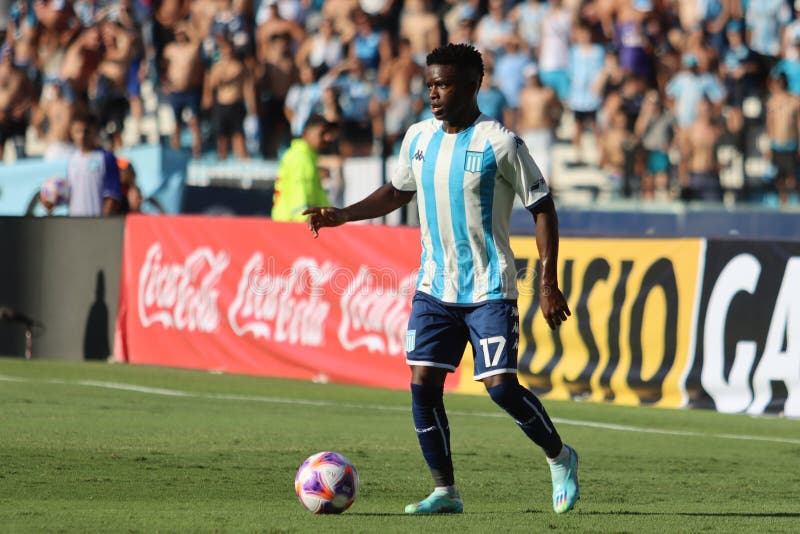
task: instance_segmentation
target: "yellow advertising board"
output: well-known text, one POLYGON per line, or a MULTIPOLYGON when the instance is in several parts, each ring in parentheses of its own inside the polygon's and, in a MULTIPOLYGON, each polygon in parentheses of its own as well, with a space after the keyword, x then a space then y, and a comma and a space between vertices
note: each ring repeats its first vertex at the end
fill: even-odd
MULTIPOLYGON (((560 399, 576 398, 629 405, 648 404, 666 407, 677 407, 687 404, 682 380, 688 370, 694 312, 703 242, 699 239, 641 239, 561 238, 558 265, 559 283, 573 314, 558 330, 550 330, 538 309, 538 254, 534 237, 511 238, 518 269, 520 332, 518 363, 520 382, 545 398, 560 399)), ((472 354, 469 346, 462 363, 459 392, 481 392, 483 385, 472 381, 472 354)))

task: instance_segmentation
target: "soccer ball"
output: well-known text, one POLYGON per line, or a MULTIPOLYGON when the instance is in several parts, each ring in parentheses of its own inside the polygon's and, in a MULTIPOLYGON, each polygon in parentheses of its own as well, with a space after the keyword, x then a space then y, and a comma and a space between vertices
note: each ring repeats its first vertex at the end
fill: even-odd
POLYGON ((354 501, 359 487, 359 476, 353 464, 345 457, 334 452, 319 452, 309 457, 299 468, 295 478, 295 491, 302 505, 311 512, 317 514, 336 514, 341 513, 350 507, 354 501))
POLYGON ((67 179, 62 177, 48 177, 41 185, 39 194, 42 202, 54 206, 66 205, 69 201, 70 193, 70 185, 67 179))

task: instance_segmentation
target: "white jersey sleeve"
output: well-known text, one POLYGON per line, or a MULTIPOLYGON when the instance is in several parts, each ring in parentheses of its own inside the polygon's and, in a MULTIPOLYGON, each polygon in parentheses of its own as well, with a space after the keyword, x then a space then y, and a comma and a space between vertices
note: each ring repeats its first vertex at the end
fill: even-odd
POLYGON ((502 177, 509 182, 525 207, 531 209, 550 195, 550 190, 541 172, 523 141, 516 135, 510 134, 507 141, 503 143, 502 150, 498 157, 498 169, 502 177))
POLYGON ((395 170, 391 179, 391 183, 396 189, 404 191, 417 191, 417 185, 415 177, 412 171, 412 161, 419 132, 416 124, 410 127, 405 134, 397 160, 395 170))

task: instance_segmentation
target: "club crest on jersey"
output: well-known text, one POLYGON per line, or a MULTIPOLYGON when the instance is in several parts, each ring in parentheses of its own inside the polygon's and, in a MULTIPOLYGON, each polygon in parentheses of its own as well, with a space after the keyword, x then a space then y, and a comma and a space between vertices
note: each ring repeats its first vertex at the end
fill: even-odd
POLYGON ((424 153, 421 151, 423 150, 417 150, 412 158, 413 160, 424 161, 424 153))
POLYGON ((406 338, 406 352, 412 352, 415 347, 415 338, 416 330, 408 330, 406 338))
POLYGON ((482 168, 483 158, 483 153, 476 151, 467 151, 466 156, 465 162, 464 169, 469 172, 480 172, 482 168))

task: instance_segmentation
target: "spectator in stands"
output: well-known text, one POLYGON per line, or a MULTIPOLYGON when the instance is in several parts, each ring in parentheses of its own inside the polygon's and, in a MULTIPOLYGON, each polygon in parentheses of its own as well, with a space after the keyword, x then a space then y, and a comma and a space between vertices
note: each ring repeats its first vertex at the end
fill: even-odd
POLYGON ((748 47, 754 52, 759 66, 761 79, 765 79, 776 63, 781 51, 780 37, 782 28, 790 21, 791 11, 788 4, 785 0, 750 0, 745 11, 745 20, 749 37, 748 47))
POLYGON ((674 103, 674 115, 676 119, 676 125, 680 130, 688 127, 696 121, 698 105, 703 98, 709 98, 713 102, 721 104, 725 96, 724 89, 718 85, 712 75, 707 76, 701 75, 698 59, 694 54, 684 54, 682 61, 683 68, 667 85, 666 94, 674 103))
POLYGON ((120 25, 118 20, 107 20, 100 25, 103 50, 103 55, 97 69, 97 75, 94 87, 90 88, 90 100, 92 107, 100 122, 101 133, 109 137, 113 151, 119 149, 122 144, 122 132, 125 118, 129 112, 128 87, 128 76, 133 52, 131 35, 125 28, 120 25))
POLYGON ((741 20, 732 20, 726 25, 727 49, 722 58, 720 66, 720 72, 723 76, 728 96, 728 104, 738 109, 742 107, 744 100, 752 91, 752 75, 757 71, 757 65, 750 50, 744 42, 742 35, 743 26, 741 20))
POLYGON ((520 94, 516 122, 516 129, 525 143, 547 182, 551 184, 552 174, 551 160, 550 156, 556 129, 562 112, 561 104, 554 89, 542 85, 536 66, 532 64, 526 67, 524 72, 526 83, 520 94))
POLYGON ((703 96, 698 104, 695 121, 685 129, 680 139, 680 161, 679 168, 681 184, 681 197, 685 200, 697 200, 709 202, 718 202, 722 200, 722 190, 719 177, 719 163, 717 157, 717 147, 722 135, 722 128, 713 120, 713 103, 707 98, 703 96))
POLYGON ((382 67, 379 73, 378 84, 384 87, 388 87, 388 97, 383 106, 384 145, 383 149, 385 154, 394 153, 394 147, 414 118, 413 107, 414 101, 417 97, 413 86, 421 87, 424 83, 422 79, 424 69, 416 62, 410 39, 401 38, 398 45, 398 54, 382 67))
POLYGON ((40 67, 40 57, 41 25, 37 24, 33 10, 29 8, 29 2, 25 1, 15 2, 10 14, 11 22, 5 39, 0 39, 0 43, 4 42, 10 46, 12 50, 14 65, 25 73, 31 84, 32 91, 31 98, 35 100, 39 98, 42 89, 43 79, 40 67))
POLYGON ((621 89, 626 78, 625 72, 619 64, 618 57, 613 48, 607 48, 605 52, 604 65, 596 81, 595 91, 599 93, 602 101, 600 115, 598 118, 599 123, 609 122, 613 112, 611 109, 612 104, 616 105, 610 97, 618 94, 621 89))
POLYGON ((204 67, 202 63, 200 41, 187 23, 180 23, 174 27, 175 40, 166 46, 163 52, 162 79, 162 88, 167 97, 174 116, 175 126, 171 138, 171 146, 178 150, 181 145, 181 136, 185 111, 190 114, 187 122, 191 135, 192 155, 199 158, 202 148, 202 139, 200 125, 200 108, 203 86, 204 67))
POLYGON ((206 79, 203 97, 203 107, 211 109, 212 125, 216 140, 218 159, 226 159, 231 146, 236 157, 242 159, 247 158, 244 135, 243 124, 249 112, 255 112, 255 101, 254 86, 251 74, 243 61, 234 54, 233 46, 225 34, 218 36, 217 40, 220 50, 220 59, 211 69, 206 79))
POLYGON ((797 52, 794 48, 794 46, 800 39, 800 4, 794 2, 794 13, 793 20, 784 27, 782 34, 781 42, 782 58, 793 58, 797 52))
POLYGON ((437 16, 432 12, 430 0, 405 0, 400 14, 399 29, 399 38, 408 40, 414 60, 420 67, 424 66, 427 53, 441 45, 440 21, 437 16))
POLYGON ((40 104, 32 122, 38 136, 46 142, 46 148, 44 154, 44 160, 51 160, 68 159, 76 149, 71 142, 69 129, 73 115, 76 109, 76 104, 72 96, 72 92, 67 82, 57 82, 50 85, 51 96, 40 104))
POLYGON ((133 213, 140 213, 143 202, 143 197, 140 189, 136 183, 136 172, 131 162, 125 158, 117 158, 117 163, 120 174, 120 188, 121 194, 120 201, 120 213, 124 214, 133 213))
POLYGON ((281 19, 290 21, 299 25, 303 24, 307 16, 310 2, 304 2, 300 0, 257 0, 253 3, 252 0, 237 0, 242 4, 256 4, 254 8, 256 24, 260 26, 268 21, 274 16, 276 12, 281 19))
POLYGON ((60 65, 56 78, 67 81, 77 101, 88 104, 89 98, 89 81, 94 79, 97 68, 103 58, 103 48, 100 26, 94 25, 79 32, 63 52, 63 61, 58 63, 57 59, 52 60, 60 65))
POLYGON ((449 37, 450 42, 456 44, 467 44, 474 45, 476 41, 475 34, 475 22, 469 18, 462 18, 457 24, 452 32, 450 32, 449 37))
MULTIPOLYGON (((263 47, 261 55, 257 59, 256 71, 258 102, 258 115, 261 134, 261 148, 262 156, 266 158, 273 158, 277 157, 279 150, 285 146, 291 136, 288 121, 284 113, 285 100, 290 87, 299 81, 299 72, 293 57, 292 46, 293 38, 290 33, 271 33, 269 46, 263 47)), ((266 33, 262 26, 259 31, 266 33)))
POLYGON ((788 84, 788 91, 796 96, 800 96, 800 38, 788 42, 787 47, 787 52, 786 56, 778 62, 774 69, 774 73, 779 73, 784 75, 788 84))
MULTIPOLYGON (((174 40, 174 27, 180 21, 186 19, 190 12, 191 0, 151 0, 153 11, 152 38, 154 53, 154 59, 156 66, 161 65, 163 52, 167 44, 174 40)), ((199 36, 206 36, 203 33, 195 32, 199 36)))
POLYGON ((653 7, 651 0, 623 0, 616 14, 616 32, 615 43, 619 51, 619 61, 621 66, 626 72, 631 73, 645 80, 650 84, 654 83, 654 72, 651 54, 651 44, 648 37, 645 33, 645 22, 653 7))
POLYGON ((669 151, 673 138, 673 124, 674 120, 670 112, 665 109, 660 93, 656 90, 649 90, 645 96, 643 104, 635 125, 634 132, 636 138, 640 140, 644 153, 645 164, 642 176, 640 193, 643 200, 668 200, 669 176, 670 166, 669 151))
POLYGON ((356 31, 354 20, 354 13, 360 10, 360 4, 359 0, 325 0, 322 4, 322 14, 323 18, 328 18, 334 21, 334 28, 341 37, 343 41, 349 43, 356 31))
POLYGON ((605 173, 607 177, 608 187, 612 196, 618 197, 624 193, 627 179, 628 185, 632 179, 630 162, 625 159, 631 155, 631 148, 635 143, 635 138, 627 128, 628 118, 621 108, 616 110, 610 120, 609 126, 598 141, 600 155, 599 166, 605 173))
POLYGON ((332 85, 339 71, 339 65, 318 79, 318 71, 307 65, 301 65, 300 70, 300 81, 291 86, 285 99, 284 114, 290 123, 291 133, 293 137, 297 138, 301 137, 307 120, 313 115, 322 112, 322 96, 324 91, 332 85))
POLYGON ((24 0, 18 0, 12 4, 9 16, 10 20, 5 39, 1 40, 12 46, 15 63, 20 64, 35 64, 39 57, 40 50, 39 41, 40 27, 37 23, 33 10, 28 9, 28 2, 24 0))
POLYGON ((381 111, 380 103, 375 95, 376 84, 368 79, 366 70, 360 60, 351 57, 343 66, 344 73, 336 83, 339 90, 339 102, 341 106, 343 117, 342 129, 339 147, 343 157, 371 155, 373 149, 373 123, 381 111))
POLYGON ((12 47, 4 43, 0 49, 0 160, 2 162, 5 144, 9 139, 13 140, 17 158, 25 158, 25 136, 30 119, 30 115, 32 104, 32 86, 24 71, 15 65, 12 47))
POLYGON ((133 137, 137 143, 141 141, 141 121, 143 114, 143 104, 141 96, 141 84, 147 74, 148 66, 145 55, 145 45, 141 26, 136 18, 133 5, 135 0, 120 0, 118 5, 109 6, 108 19, 115 22, 127 33, 130 39, 130 50, 126 89, 131 115, 131 126, 134 133, 133 137))
POLYGON ((590 28, 581 22, 574 30, 574 43, 570 49, 569 68, 570 93, 567 102, 574 115, 575 127, 573 142, 579 164, 583 164, 582 135, 585 128, 590 128, 597 137, 596 116, 601 103, 600 94, 597 88, 602 71, 605 57, 605 52, 599 44, 592 44, 590 28))
MULTIPOLYGON (((86 217, 107 216, 119 213, 121 196, 119 167, 113 154, 99 146, 97 141, 98 123, 94 116, 85 112, 80 112, 73 116, 70 126, 70 135, 77 149, 69 160, 66 176, 70 186, 69 216, 82 216, 86 217)), ((49 210, 52 206, 46 206, 49 210)))
POLYGON ((537 50, 540 45, 542 32, 542 22, 549 9, 549 5, 546 0, 524 0, 513 7, 509 14, 509 21, 514 24, 517 33, 523 40, 529 50, 537 50))
POLYGON ((488 63, 484 67, 484 74, 478 94, 477 99, 478 105, 481 112, 511 129, 515 116, 515 112, 518 106, 514 110, 509 106, 503 92, 497 86, 495 80, 494 70, 488 63))
POLYGON ((479 16, 480 0, 445 0, 449 7, 444 7, 445 14, 443 18, 443 21, 447 38, 450 42, 462 42, 466 43, 466 41, 456 41, 455 34, 459 33, 459 29, 465 21, 471 22, 473 30, 479 16))
POLYGON ((271 215, 274 221, 303 221, 308 218, 301 213, 308 208, 328 205, 328 198, 323 188, 317 162, 318 154, 326 149, 335 139, 337 127, 320 115, 314 115, 306 122, 302 137, 293 140, 289 148, 282 156, 278 170, 271 215))
MULTIPOLYGON (((276 56, 270 53, 270 49, 275 46, 276 36, 281 39, 288 39, 289 49, 296 50, 306 38, 306 33, 302 26, 294 20, 282 17, 279 7, 279 3, 275 0, 267 0, 262 5, 266 13, 263 19, 259 18, 255 36, 255 47, 256 57, 259 62, 269 61, 276 56)), ((327 43, 336 46, 334 42, 327 43)))
POLYGON ((306 35, 295 56, 295 63, 301 71, 305 66, 313 69, 315 77, 318 79, 340 63, 345 56, 344 46, 339 36, 335 31, 332 19, 322 19, 317 31, 306 35))
POLYGON ((321 110, 320 114, 329 122, 340 126, 344 120, 341 107, 339 103, 339 92, 335 85, 326 88, 322 91, 321 102, 321 110))
POLYGON ((539 76, 543 85, 553 88, 562 102, 567 99, 569 92, 569 81, 568 74, 570 38, 574 15, 572 11, 564 6, 563 0, 550 0, 551 8, 542 21, 542 34, 538 60, 539 76))
POLYGON ((513 23, 506 16, 504 0, 489 0, 488 5, 488 13, 481 17, 477 24, 475 31, 476 45, 480 50, 487 52, 492 56, 498 58, 504 54, 504 47, 514 33, 513 23))
POLYGON ((392 56, 391 43, 389 36, 385 31, 377 29, 373 20, 366 12, 358 10, 354 17, 356 31, 349 43, 350 57, 359 60, 365 75, 368 79, 375 80, 379 69, 382 63, 387 63, 392 56))
POLYGON ((784 73, 774 73, 769 80, 769 96, 767 102, 766 133, 769 139, 769 149, 768 156, 775 170, 775 184, 781 205, 787 204, 790 192, 797 190, 797 182, 796 177, 798 157, 800 157, 800 98, 787 91, 788 82, 784 73))
MULTIPOLYGON (((517 109, 519 105, 519 94, 525 84, 524 69, 533 62, 524 45, 523 41, 517 36, 512 34, 506 38, 502 53, 496 60, 494 66, 494 83, 502 92, 508 106, 512 111, 517 109)), ((510 129, 515 129, 515 124, 506 122, 505 126, 510 129)), ((514 117, 513 113, 509 118, 514 117)))

